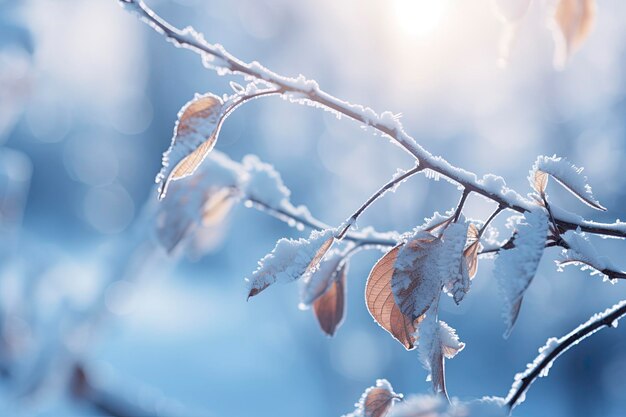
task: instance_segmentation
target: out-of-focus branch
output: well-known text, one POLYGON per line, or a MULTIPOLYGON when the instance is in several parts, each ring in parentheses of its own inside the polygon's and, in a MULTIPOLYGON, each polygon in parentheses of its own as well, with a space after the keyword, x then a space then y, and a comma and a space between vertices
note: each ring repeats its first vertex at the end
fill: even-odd
POLYGON ((530 386, 538 377, 546 375, 549 368, 552 365, 553 361, 572 346, 604 327, 616 327, 618 322, 626 313, 626 299, 601 314, 597 314, 591 318, 588 322, 580 326, 567 335, 559 339, 550 339, 544 350, 540 350, 540 354, 525 372, 516 375, 514 383, 507 399, 507 406, 512 410, 519 402, 523 401, 523 397, 530 386))
POLYGON ((155 414, 150 413, 139 406, 120 396, 112 392, 106 391, 101 388, 94 386, 89 375, 81 364, 77 364, 73 367, 70 383, 70 391, 75 399, 81 403, 93 408, 108 416, 115 417, 151 417, 155 414))
MULTIPOLYGON (((230 73, 240 74, 258 81, 273 85, 295 102, 314 103, 324 108, 348 117, 376 130, 386 136, 390 137, 417 160, 422 169, 428 169, 464 187, 467 192, 475 192, 497 203, 502 207, 522 213, 529 210, 532 203, 525 199, 519 194, 505 187, 493 187, 490 183, 478 179, 475 174, 452 165, 444 159, 433 155, 421 146, 405 132, 403 126, 396 116, 389 112, 379 114, 368 108, 343 101, 321 90, 316 82, 303 77, 291 78, 274 73, 257 62, 246 63, 230 54, 220 44, 210 44, 197 32, 189 27, 182 30, 173 26, 155 13, 141 0, 119 0, 126 8, 136 13, 148 24, 158 32, 165 36, 177 46, 189 49, 201 55, 207 65, 217 70, 219 74, 230 73)), ((574 230, 579 228, 588 233, 626 238, 626 223, 618 222, 610 224, 587 221, 577 216, 555 216, 555 221, 561 230, 574 230)))

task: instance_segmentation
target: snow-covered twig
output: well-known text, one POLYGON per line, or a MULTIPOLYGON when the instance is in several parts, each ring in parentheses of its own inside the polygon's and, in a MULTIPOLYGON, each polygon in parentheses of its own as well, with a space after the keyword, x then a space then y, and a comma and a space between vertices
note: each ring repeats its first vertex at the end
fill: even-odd
MULTIPOLYGON (((296 78, 290 78, 274 73, 257 62, 246 63, 227 52, 221 45, 208 43, 201 34, 189 27, 182 30, 173 26, 155 13, 141 0, 119 0, 126 8, 139 15, 141 19, 176 45, 193 51, 201 55, 206 65, 221 74, 234 73, 274 86, 285 96, 292 101, 304 104, 313 104, 364 124, 391 138, 406 151, 417 159, 421 168, 430 170, 463 187, 466 192, 473 192, 483 196, 497 203, 502 207, 522 213, 529 211, 532 203, 513 190, 505 186, 504 182, 500 177, 488 176, 479 179, 476 174, 455 166, 442 158, 431 154, 404 131, 403 125, 392 112, 377 113, 370 108, 343 101, 321 90, 316 82, 301 75, 296 78)), ((626 223, 618 221, 614 223, 600 223, 586 220, 581 217, 567 213, 554 213, 556 222, 562 231, 579 229, 587 233, 626 238, 626 223)))
POLYGON ((572 346, 577 344, 584 339, 604 327, 616 327, 618 322, 626 313, 626 300, 625 300, 608 309, 603 313, 594 315, 585 323, 581 325, 568 334, 558 339, 554 338, 550 338, 544 347, 540 349, 540 354, 528 367, 524 372, 517 374, 507 400, 507 406, 511 409, 524 400, 525 393, 532 383, 539 377, 546 376, 554 360, 567 350, 572 346))

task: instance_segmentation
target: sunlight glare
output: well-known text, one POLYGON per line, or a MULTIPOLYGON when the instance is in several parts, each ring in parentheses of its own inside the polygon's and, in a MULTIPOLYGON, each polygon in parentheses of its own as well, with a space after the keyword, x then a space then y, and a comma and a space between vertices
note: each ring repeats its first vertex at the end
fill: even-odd
POLYGON ((394 0, 394 6, 396 18, 401 28, 408 34, 415 37, 421 37, 426 36, 434 32, 440 24, 448 7, 448 0, 394 0))

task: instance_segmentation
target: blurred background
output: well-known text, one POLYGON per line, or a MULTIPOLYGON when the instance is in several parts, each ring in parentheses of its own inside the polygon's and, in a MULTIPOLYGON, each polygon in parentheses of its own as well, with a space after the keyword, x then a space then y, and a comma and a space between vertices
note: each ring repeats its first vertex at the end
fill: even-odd
MULTIPOLYGON (((372 320, 363 301, 364 282, 380 251, 356 254, 349 271, 347 320, 332 339, 323 335, 310 311, 298 310, 298 285, 275 286, 246 303, 244 279, 279 238, 301 236, 301 232, 257 211, 237 205, 216 237, 200 256, 154 256, 131 270, 142 279, 111 280, 126 264, 130 243, 151 239, 141 224, 146 207, 156 203, 154 183, 180 107, 198 92, 228 93, 230 79, 206 70, 195 54, 174 47, 111 0, 2 0, 0 12, 0 414, 8 416, 73 416, 121 414, 126 409, 152 416, 337 416, 351 411, 362 390, 384 376, 399 393, 424 393, 431 389, 415 352, 407 352, 372 320)), ((317 80, 324 90, 349 101, 401 114, 407 131, 430 151, 480 175, 491 172, 504 176, 510 186, 525 194, 530 189, 526 177, 537 155, 559 154, 584 167, 597 197, 610 211, 594 212, 552 184, 549 189, 553 202, 589 218, 608 222, 625 216, 626 88, 626 3, 600 0, 596 25, 589 39, 561 72, 553 68, 554 43, 546 22, 546 4, 535 1, 519 27, 506 68, 499 66, 499 45, 504 29, 489 0, 292 1, 286 0, 152 0, 148 4, 179 27, 191 25, 245 61, 257 60, 278 73, 293 76, 302 73, 317 80)), ((399 148, 352 123, 316 109, 270 98, 252 102, 235 112, 225 124, 216 148, 238 161, 249 152, 274 165, 291 191, 293 204, 306 204, 314 215, 332 226, 340 223, 399 168, 411 168, 413 160, 399 148)), ((459 399, 507 394, 515 373, 523 370, 548 337, 561 335, 624 297, 625 283, 610 284, 571 267, 558 274, 554 262, 559 250, 547 250, 511 338, 503 340, 502 304, 491 272, 493 261, 482 261, 471 291, 459 307, 446 298, 441 318, 457 329, 467 348, 447 364, 448 392, 459 399)), ((537 381, 515 414, 521 416, 622 416, 625 406, 626 334, 621 327, 587 339, 558 360, 548 378, 537 381)), ((374 205, 358 224, 405 232, 433 213, 453 208, 459 192, 448 183, 417 176, 374 205)), ((622 241, 594 239, 601 251, 626 269, 622 241)), ((476 197, 469 202, 467 216, 485 219, 495 206, 476 197)), ((504 226, 504 214, 495 224, 504 226)))

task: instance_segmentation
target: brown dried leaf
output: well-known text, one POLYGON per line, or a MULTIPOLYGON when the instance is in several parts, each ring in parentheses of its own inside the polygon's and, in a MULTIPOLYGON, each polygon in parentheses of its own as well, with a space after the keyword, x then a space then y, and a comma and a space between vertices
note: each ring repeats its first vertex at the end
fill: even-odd
POLYGON ((549 176, 547 173, 540 170, 536 170, 534 176, 533 188, 534 188, 537 193, 542 196, 545 194, 549 176))
POLYGON ((334 281, 324 294, 317 298, 313 305, 313 310, 315 315, 322 330, 329 336, 333 336, 335 332, 342 322, 345 314, 346 288, 346 264, 344 264, 338 272, 334 281))
POLYGON ((580 46, 586 39, 590 33, 595 22, 596 10, 596 4, 595 0, 559 0, 555 8, 554 17, 555 28, 554 29, 557 47, 555 58, 555 65, 560 67, 564 65, 567 60, 580 46))
POLYGON ((393 248, 376 263, 369 275, 366 286, 365 297, 368 310, 375 321, 389 333, 408 350, 413 349, 417 340, 416 327, 423 318, 421 317, 414 321, 411 318, 404 315, 396 303, 391 288, 391 281, 394 271, 394 265, 402 244, 393 248))
POLYGON ((227 112, 220 97, 209 93, 205 95, 196 97, 182 108, 174 132, 174 137, 170 146, 163 156, 163 166, 157 178, 157 182, 161 184, 159 190, 159 199, 164 198, 170 182, 193 174, 197 168, 214 146, 227 112))
POLYGON ((478 266, 478 255, 480 244, 479 239, 470 244, 464 251, 464 255, 465 261, 467 265, 469 278, 473 278, 476 275, 478 266))
POLYGON ((363 403, 363 417, 384 417, 387 413, 392 405, 394 400, 398 398, 398 396, 387 388, 385 387, 372 387, 367 393, 363 403))
POLYGON ((470 223, 468 227, 467 237, 470 242, 473 242, 479 238, 480 233, 477 227, 472 223, 470 223))

